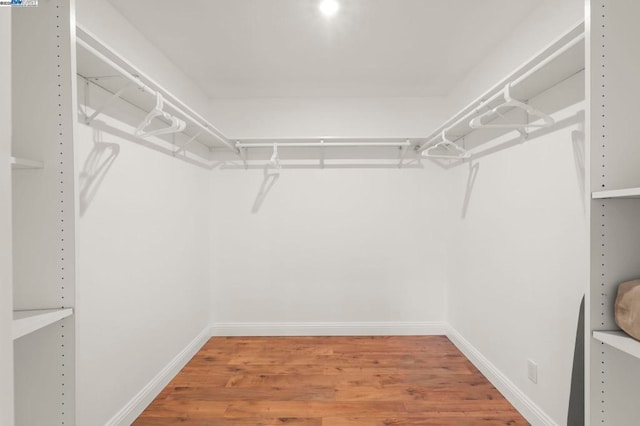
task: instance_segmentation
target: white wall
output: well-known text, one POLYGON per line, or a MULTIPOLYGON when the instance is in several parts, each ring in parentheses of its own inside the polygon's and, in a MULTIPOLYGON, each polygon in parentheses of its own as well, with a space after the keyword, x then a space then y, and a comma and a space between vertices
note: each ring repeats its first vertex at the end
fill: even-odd
MULTIPOLYGON (((586 282, 586 237, 581 189, 580 144, 571 138, 581 126, 575 116, 582 107, 578 100, 555 114, 568 120, 552 132, 480 159, 475 185, 467 193, 468 169, 464 167, 445 172, 430 165, 424 169, 364 169, 284 169, 277 180, 266 181, 263 171, 217 170, 204 178, 210 205, 203 206, 190 185, 174 186, 176 180, 196 181, 183 175, 201 171, 115 138, 122 148, 80 224, 78 304, 96 308, 95 320, 85 320, 79 313, 79 389, 80 419, 101 420, 130 397, 94 385, 128 365, 144 366, 144 371, 126 378, 125 389, 139 389, 163 359, 148 360, 114 353, 119 346, 130 352, 147 326, 139 326, 147 312, 135 311, 142 304, 164 327, 169 324, 159 314, 170 296, 162 292, 160 304, 145 302, 141 293, 156 294, 159 287, 134 281, 145 276, 167 279, 167 258, 157 263, 155 248, 144 241, 157 241, 166 253, 184 235, 176 233, 177 205, 167 206, 154 191, 166 184, 163 201, 178 198, 198 216, 182 215, 183 226, 198 234, 187 251, 197 257, 190 265, 211 265, 211 297, 209 307, 215 323, 409 322, 448 321, 495 366, 560 425, 565 421, 578 304, 586 282), (83 338, 95 333, 111 302, 128 303, 103 335, 94 337, 83 355, 83 338), (535 386, 526 380, 526 358, 539 364, 539 383, 535 386), (135 245, 94 243, 100 238, 131 241, 130 234, 143 231, 135 245), (94 354, 101 360, 115 357, 106 371, 95 371, 94 354), (98 269, 109 258, 128 275, 108 276, 118 268, 98 269), (206 220, 210 221, 210 255, 201 239, 206 232, 206 220), (125 260, 141 256, 136 272, 125 260), (164 160, 171 171, 168 178, 160 172, 164 160), (118 196, 138 207, 129 212, 118 196), (83 276, 100 281, 95 285, 84 285, 83 276), (466 215, 451 223, 450 212, 459 217, 464 206, 466 215), (125 331, 125 319, 139 325, 125 331), (98 400, 95 391, 108 396, 107 403, 98 400), (82 289, 101 288, 85 295, 82 289), (135 184, 141 176, 149 182, 135 184)), ((176 69, 104 0, 80 0, 77 20, 196 107, 206 106, 209 119, 232 138, 344 136, 424 136, 444 120, 443 100, 414 98, 384 99, 310 99, 204 100, 176 69)), ((543 47, 582 17, 582 0, 546 1, 491 55, 478 65, 446 100, 447 109, 457 110, 543 47)), ((156 344, 178 345, 175 329, 166 330, 152 322, 156 344)), ((80 139, 92 144, 85 128, 80 139)), ((83 161, 91 146, 79 152, 83 161)), ((574 97, 575 86, 563 88, 574 97)), ((207 297, 201 288, 196 295, 207 297)))
POLYGON ((566 424, 573 357, 579 306, 585 291, 588 274, 587 228, 584 201, 584 90, 582 73, 533 101, 537 106, 566 105, 553 115, 559 123, 551 132, 532 135, 528 141, 491 154, 453 170, 448 178, 453 179, 452 202, 457 221, 450 251, 449 323, 511 382, 521 390, 557 424, 566 424), (527 359, 538 364, 538 385, 527 379, 527 359))
MULTIPOLYGON (((313 333, 305 324, 323 322, 338 323, 357 331, 356 322, 383 322, 387 323, 444 321, 445 308, 447 212, 446 175, 440 170, 429 166, 426 170, 372 169, 285 169, 267 192, 263 186, 266 181, 262 170, 240 171, 216 170, 212 175, 211 207, 213 220, 211 265, 213 272, 212 312, 214 323, 267 323, 304 324, 295 331, 313 333)), ((257 332, 250 326, 245 332, 257 332)), ((375 326, 367 332, 376 333, 375 326)))
MULTIPOLYGON (((551 131, 532 136, 529 141, 498 150, 474 162, 472 169, 467 165, 452 170, 452 209, 458 221, 451 241, 448 308, 450 325, 474 347, 553 422, 566 425, 572 365, 579 306, 586 288, 588 264, 584 184, 584 75, 578 75, 532 101, 543 110, 552 111, 559 124, 551 131), (538 364, 538 385, 527 379, 527 358, 538 364)), ((583 18, 584 4, 583 0, 544 1, 485 61, 477 65, 447 99, 448 109, 456 112, 583 18)), ((513 133, 501 139, 511 140, 513 133)))
MULTIPOLYGON (((135 139, 125 136, 134 130, 128 125, 102 114, 103 130, 96 130, 80 123, 77 134, 77 162, 79 173, 80 212, 77 255, 77 425, 103 425, 140 391, 201 332, 209 327, 209 245, 208 226, 210 219, 208 201, 204 195, 208 193, 209 171, 135 143, 135 139)), ((144 113, 122 102, 115 109, 134 122, 143 120, 144 113)), ((104 100, 93 87, 92 98, 98 104, 104 100)), ((81 83, 79 99, 83 99, 81 83)))
POLYGON ((336 136, 341 137, 424 137, 445 118, 441 98, 264 98, 260 99, 214 99, 210 101, 209 115, 212 121, 231 138, 259 138, 336 136))
MULTIPOLYGON (((128 403, 200 333, 209 326, 209 290, 208 201, 202 196, 208 192, 209 175, 206 170, 141 145, 127 136, 145 114, 122 102, 99 117, 101 132, 80 124, 77 139, 79 179, 80 217, 78 245, 77 320, 77 424, 104 424, 128 403)), ((176 66, 143 36, 105 0, 77 0, 77 23, 108 45, 173 94, 198 111, 208 108, 208 99, 176 66)), ((97 104, 105 99, 93 85, 90 100, 97 104)), ((79 99, 83 99, 81 83, 79 99)))
MULTIPOLYGON (((235 332, 255 333, 394 332, 382 325, 364 328, 358 323, 375 322, 387 324, 437 322, 445 320, 447 178, 442 170, 428 162, 426 169, 336 169, 283 169, 279 177, 265 175, 264 169, 240 170, 215 170, 211 177, 212 245, 212 312, 214 323, 224 325, 220 332, 234 332, 233 326, 244 323, 235 332), (339 323, 336 327, 313 328, 310 323, 339 323)), ((378 137, 423 136, 443 119, 440 98, 403 98, 387 99, 365 98, 297 98, 279 99, 212 99, 211 120, 233 138, 342 136, 347 137, 378 137)), ((317 151, 309 150, 308 158, 319 158, 317 151)), ((250 158, 263 154, 252 150, 250 158)), ((408 330, 406 324, 393 330, 408 330)))
POLYGON ((0 207, 0 269, 0 424, 9 426, 13 424, 13 343, 11 334, 13 297, 12 292, 12 272, 11 244, 12 240, 11 227, 11 174, 9 162, 11 143, 11 13, 9 8, 0 8, 0 63, 0 121, 0 207))

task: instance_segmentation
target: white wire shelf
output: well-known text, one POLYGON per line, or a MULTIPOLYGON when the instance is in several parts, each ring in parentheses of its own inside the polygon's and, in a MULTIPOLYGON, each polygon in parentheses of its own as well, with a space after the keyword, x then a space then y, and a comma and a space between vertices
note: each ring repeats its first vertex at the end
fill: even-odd
POLYGON ((41 329, 72 315, 74 310, 71 308, 65 308, 63 309, 31 310, 19 311, 13 311, 13 317, 12 334, 14 340, 41 329))
POLYGON ((640 342, 634 339, 622 331, 593 331, 593 338, 632 356, 640 359, 640 342))
MULTIPOLYGON (((442 141, 443 131, 450 141, 456 142, 468 135, 479 130, 470 126, 471 120, 500 106, 506 102, 503 96, 506 86, 510 84, 510 93, 513 98, 524 103, 585 69, 585 43, 584 22, 581 22, 540 52, 527 62, 500 81, 478 98, 459 111, 428 136, 425 141, 416 150, 420 152, 442 141)), ((494 112, 488 116, 484 122, 492 122, 499 118, 499 114, 494 112)), ((528 127, 523 123, 522 128, 528 127)))
POLYGON ((10 157, 10 161, 12 169, 42 169, 44 166, 43 162, 17 157, 10 157))
POLYGON ((127 61, 107 46, 81 27, 77 27, 77 74, 86 80, 130 104, 135 106, 144 111, 152 111, 156 102, 155 95, 159 94, 164 98, 167 111, 186 122, 187 126, 181 133, 209 148, 213 148, 225 146, 231 150, 237 152, 233 142, 226 138, 222 132, 196 112, 127 61))
MULTIPOLYGON (((481 126, 496 127, 497 119, 519 104, 531 116, 546 117, 545 113, 525 104, 531 99, 585 69, 585 44, 584 21, 575 26, 447 121, 427 137, 410 138, 402 137, 384 141, 371 139, 366 142, 361 138, 332 138, 328 136, 295 140, 269 139, 254 140, 229 138, 214 126, 115 52, 80 27, 77 28, 77 63, 78 75, 112 94, 112 99, 120 98, 144 111, 153 111, 155 100, 153 95, 160 95, 166 100, 167 112, 187 122, 187 128, 181 132, 190 138, 189 143, 195 140, 212 150, 222 145, 237 154, 246 165, 247 149, 272 147, 276 158, 277 147, 297 148, 306 147, 314 148, 323 146, 337 148, 358 146, 370 148, 389 144, 388 148, 398 148, 402 150, 398 160, 401 167, 405 157, 412 157, 415 153, 407 154, 407 143, 419 153, 443 141, 446 136, 453 144, 476 130, 471 124, 472 119, 482 117, 481 126)), ((517 130, 525 135, 527 127, 544 127, 535 123, 507 124, 507 128, 517 130)), ((88 123, 108 106, 108 102, 86 118, 88 123)))
POLYGON ((640 187, 636 187, 634 188, 629 188, 614 190, 601 191, 592 193, 592 199, 636 199, 640 198, 640 187))

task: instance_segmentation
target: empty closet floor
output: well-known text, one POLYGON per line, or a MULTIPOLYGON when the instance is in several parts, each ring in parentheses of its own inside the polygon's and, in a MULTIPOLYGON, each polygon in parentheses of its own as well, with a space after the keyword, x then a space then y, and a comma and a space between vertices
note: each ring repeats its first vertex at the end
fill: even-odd
POLYGON ((212 338, 162 392, 134 424, 139 425, 171 425, 175 424, 233 426, 275 425, 306 426, 469 425, 528 425, 525 420, 447 338, 442 336, 386 336, 382 337, 246 337, 212 338))

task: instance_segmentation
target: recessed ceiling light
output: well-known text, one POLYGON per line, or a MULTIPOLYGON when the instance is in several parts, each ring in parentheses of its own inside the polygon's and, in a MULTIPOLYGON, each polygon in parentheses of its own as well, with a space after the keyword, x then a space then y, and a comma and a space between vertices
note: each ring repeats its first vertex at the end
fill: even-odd
POLYGON ((324 0, 320 3, 319 8, 323 15, 327 17, 331 17, 337 13, 340 7, 339 3, 335 0, 324 0))

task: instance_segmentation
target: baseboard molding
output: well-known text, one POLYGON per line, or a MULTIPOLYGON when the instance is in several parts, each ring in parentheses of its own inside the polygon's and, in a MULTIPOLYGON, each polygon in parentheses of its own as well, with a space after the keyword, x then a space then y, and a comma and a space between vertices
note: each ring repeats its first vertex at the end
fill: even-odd
POLYGON ((164 368, 114 416, 104 425, 109 426, 119 426, 130 425, 177 374, 187 363, 204 345, 210 337, 210 332, 209 328, 205 328, 164 368))
POLYGON ((504 396, 532 425, 559 426, 545 412, 526 395, 477 349, 457 331, 450 326, 447 331, 447 336, 452 342, 504 396))
POLYGON ((307 323, 218 323, 211 326, 211 336, 335 336, 378 335, 445 335, 447 330, 446 322, 309 322, 307 323))
POLYGON ((312 323, 217 323, 199 333, 193 340, 128 403, 106 423, 106 426, 130 425, 144 410, 171 380, 202 347, 211 336, 317 336, 380 335, 446 335, 453 343, 532 425, 558 426, 542 409, 529 398, 476 348, 458 332, 444 322, 314 322, 312 323))

